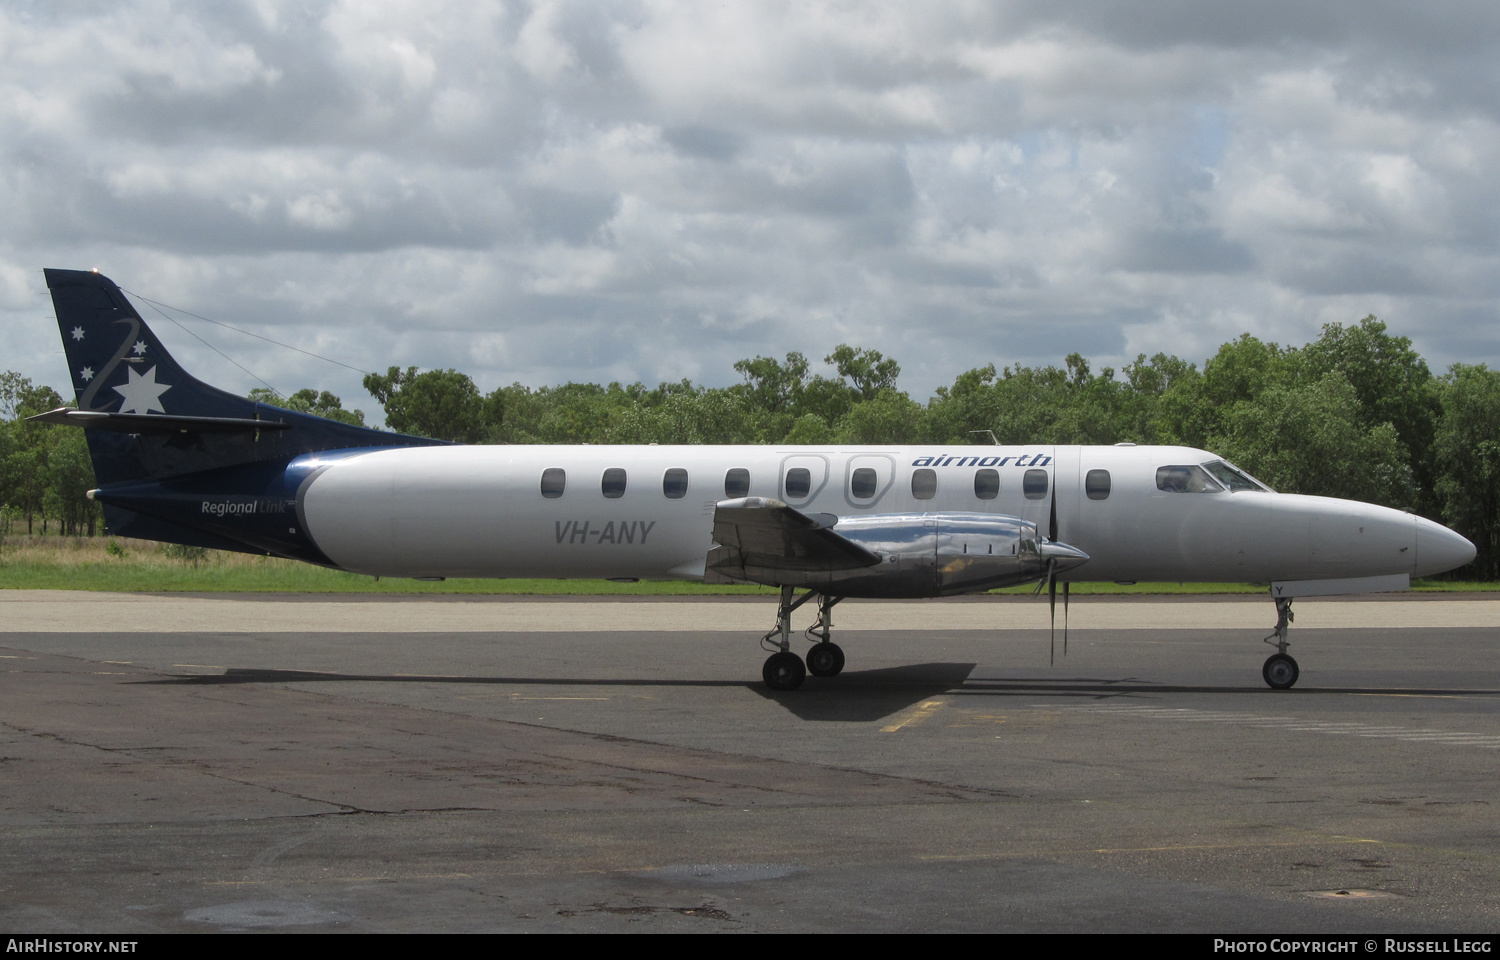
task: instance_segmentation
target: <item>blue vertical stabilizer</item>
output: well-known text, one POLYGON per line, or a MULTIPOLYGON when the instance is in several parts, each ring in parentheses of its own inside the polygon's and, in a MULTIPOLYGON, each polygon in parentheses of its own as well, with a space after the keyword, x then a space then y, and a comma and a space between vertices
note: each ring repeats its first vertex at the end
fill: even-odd
POLYGON ((77 401, 77 412, 59 413, 51 421, 85 426, 96 476, 102 485, 150 478, 159 479, 242 464, 288 461, 299 454, 349 448, 431 445, 441 442, 349 425, 260 403, 219 390, 192 377, 175 360, 116 285, 98 272, 46 269, 45 275, 53 300, 77 401))
POLYGON ((52 411, 33 419, 84 428, 98 487, 93 496, 104 504, 109 532, 146 539, 284 556, 320 563, 328 562, 309 540, 295 516, 305 462, 293 463, 304 454, 444 444, 438 441, 350 425, 249 400, 202 383, 185 372, 114 283, 97 272, 46 269, 45 276, 54 304, 78 406, 52 411), (224 523, 225 510, 242 523, 224 523))

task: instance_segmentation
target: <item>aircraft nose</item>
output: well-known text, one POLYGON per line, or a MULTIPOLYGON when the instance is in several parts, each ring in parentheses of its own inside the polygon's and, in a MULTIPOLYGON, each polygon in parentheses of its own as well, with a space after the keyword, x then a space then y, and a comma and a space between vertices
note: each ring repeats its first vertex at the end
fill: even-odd
POLYGON ((1477 552, 1475 546, 1463 536, 1433 521, 1415 517, 1417 554, 1414 576, 1428 576, 1457 568, 1473 560, 1477 552))

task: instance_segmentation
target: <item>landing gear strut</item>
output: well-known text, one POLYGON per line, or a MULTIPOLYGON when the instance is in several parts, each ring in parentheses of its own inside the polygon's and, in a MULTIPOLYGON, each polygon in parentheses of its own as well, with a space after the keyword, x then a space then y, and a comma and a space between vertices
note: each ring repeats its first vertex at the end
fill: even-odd
POLYGON ((1262 640, 1276 647, 1278 652, 1270 656, 1263 665, 1263 678, 1270 687, 1280 690, 1289 689, 1296 683, 1300 672, 1297 662, 1286 652, 1289 646, 1287 638, 1288 628, 1294 617, 1291 608, 1292 598, 1274 598, 1278 614, 1278 621, 1272 633, 1262 640))
POLYGON ((806 632, 809 639, 816 638, 817 642, 808 652, 806 660, 809 671, 816 677, 832 677, 838 675, 845 665, 845 655, 839 646, 831 641, 831 608, 843 598, 826 597, 820 597, 818 621, 806 632))
POLYGON ((831 642, 831 608, 843 598, 825 597, 812 590, 795 599, 793 586, 783 585, 781 591, 776 626, 761 639, 762 646, 773 651, 763 666, 763 680, 771 690, 788 691, 796 689, 803 683, 808 672, 820 677, 835 677, 845 666, 845 655, 839 646, 831 642), (815 644, 808 653, 806 663, 790 650, 791 613, 814 597, 819 597, 817 622, 805 633, 815 644))

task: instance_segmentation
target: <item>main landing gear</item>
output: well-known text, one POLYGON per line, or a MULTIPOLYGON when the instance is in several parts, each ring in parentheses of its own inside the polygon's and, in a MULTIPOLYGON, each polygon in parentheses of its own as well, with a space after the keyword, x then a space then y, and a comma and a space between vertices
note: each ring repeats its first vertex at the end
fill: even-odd
POLYGON ((1289 645, 1287 638, 1288 628, 1294 617, 1291 608, 1292 598, 1274 598, 1279 618, 1272 633, 1262 640, 1276 647, 1278 652, 1270 656, 1263 665, 1263 678, 1271 688, 1281 690, 1289 689, 1296 683, 1300 672, 1297 662, 1286 652, 1289 645))
POLYGON ((831 608, 843 598, 823 596, 812 590, 793 600, 794 587, 782 585, 776 626, 761 639, 762 647, 774 651, 763 666, 763 680, 770 689, 778 691, 793 691, 803 683, 808 672, 819 677, 833 677, 841 672, 845 664, 845 655, 839 646, 831 642, 831 608), (814 597, 818 598, 818 620, 805 634, 814 644, 807 654, 806 661, 790 650, 791 613, 814 597))

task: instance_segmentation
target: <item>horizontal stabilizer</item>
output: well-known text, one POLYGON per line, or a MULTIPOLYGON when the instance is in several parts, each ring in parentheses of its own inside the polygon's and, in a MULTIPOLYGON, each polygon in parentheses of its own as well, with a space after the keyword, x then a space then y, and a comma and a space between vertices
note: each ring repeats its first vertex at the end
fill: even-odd
POLYGON ((29 418, 28 421, 102 429, 132 434, 175 432, 232 433, 288 429, 290 425, 285 422, 243 418, 133 414, 80 410, 64 406, 29 418))
POLYGON ((717 503, 714 516, 714 546, 709 552, 706 566, 709 582, 722 582, 718 577, 744 581, 764 582, 778 572, 800 574, 810 571, 852 570, 875 565, 882 561, 878 555, 838 534, 832 529, 838 518, 828 514, 806 515, 775 498, 749 497, 717 503))

